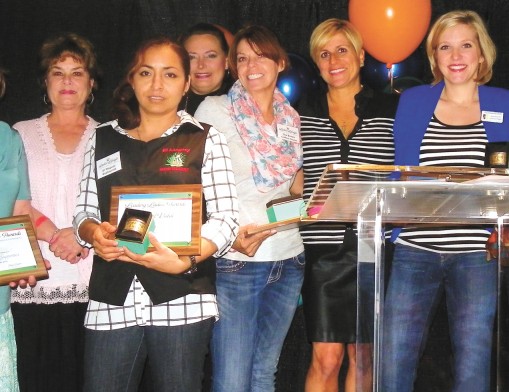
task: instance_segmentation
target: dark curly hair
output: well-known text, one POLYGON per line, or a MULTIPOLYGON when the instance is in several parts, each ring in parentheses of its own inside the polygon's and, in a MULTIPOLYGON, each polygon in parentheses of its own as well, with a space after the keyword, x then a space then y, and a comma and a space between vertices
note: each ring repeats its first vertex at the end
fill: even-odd
POLYGON ((100 73, 94 48, 91 42, 87 39, 75 33, 65 33, 54 37, 50 38, 43 43, 39 52, 40 61, 39 64, 39 83, 44 92, 46 91, 46 85, 45 81, 51 66, 60 60, 70 55, 74 59, 82 64, 89 74, 91 79, 95 79, 93 89, 96 90, 100 73))

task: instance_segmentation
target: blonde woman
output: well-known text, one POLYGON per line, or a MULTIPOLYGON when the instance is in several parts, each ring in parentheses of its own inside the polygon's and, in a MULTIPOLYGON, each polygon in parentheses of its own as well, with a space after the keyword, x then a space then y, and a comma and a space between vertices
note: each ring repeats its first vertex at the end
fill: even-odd
MULTIPOLYGON (((486 260, 486 244, 489 234, 487 228, 463 226, 425 229, 409 228, 394 231, 395 251, 386 299, 383 337, 382 390, 388 392, 408 392, 412 390, 419 358, 441 294, 445 291, 451 339, 454 357, 454 392, 486 392, 490 390, 490 370, 492 342, 497 299, 497 260, 486 260)), ((396 153, 395 163, 401 165, 483 167, 486 144, 490 141, 509 141, 506 120, 496 120, 509 115, 509 91, 483 85, 491 79, 496 52, 494 45, 481 18, 474 11, 452 11, 438 18, 432 27, 426 41, 426 49, 434 79, 431 85, 412 88, 403 93, 397 113, 394 130, 396 153)))

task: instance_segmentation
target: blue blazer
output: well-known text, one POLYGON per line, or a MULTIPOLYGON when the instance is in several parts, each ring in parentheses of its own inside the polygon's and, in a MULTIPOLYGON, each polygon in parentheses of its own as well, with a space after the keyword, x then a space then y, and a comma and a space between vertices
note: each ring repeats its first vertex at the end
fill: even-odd
MULTIPOLYGON (((419 166, 419 156, 421 143, 445 84, 441 82, 436 85, 423 85, 408 89, 401 95, 396 115, 394 126, 395 158, 395 165, 419 166)), ((484 121, 484 125, 489 142, 509 141, 509 90, 481 85, 479 89, 479 96, 481 112, 486 111, 503 113, 503 122, 499 123, 484 121)), ((394 228, 390 240, 395 241, 402 228, 394 228)))
MULTIPOLYGON (((403 92, 400 99, 396 115, 394 126, 395 156, 395 165, 419 166, 419 155, 421 143, 445 84, 442 82, 434 86, 424 85, 411 88, 403 92)), ((483 121, 489 142, 509 141, 509 90, 481 85, 479 89, 479 95, 481 112, 486 111, 503 113, 503 123, 483 121)))

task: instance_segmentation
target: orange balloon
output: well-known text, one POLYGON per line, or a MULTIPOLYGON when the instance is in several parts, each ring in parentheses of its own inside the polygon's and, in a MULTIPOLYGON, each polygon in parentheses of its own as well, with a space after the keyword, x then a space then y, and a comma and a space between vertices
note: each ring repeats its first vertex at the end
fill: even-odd
POLYGON ((234 38, 233 34, 230 31, 223 27, 217 24, 214 24, 215 27, 222 31, 228 44, 228 46, 231 46, 234 38))
POLYGON ((364 43, 364 49, 371 55, 379 61, 386 63, 388 68, 394 64, 402 61, 415 51, 425 37, 431 18, 431 0, 349 0, 349 19, 362 35, 364 43))

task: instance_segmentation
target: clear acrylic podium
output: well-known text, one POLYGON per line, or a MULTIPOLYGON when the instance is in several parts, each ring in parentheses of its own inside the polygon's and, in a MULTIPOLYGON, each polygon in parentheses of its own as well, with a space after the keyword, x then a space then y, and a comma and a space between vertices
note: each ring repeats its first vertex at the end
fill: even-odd
MULTIPOLYGON (((307 221, 357 222, 358 238, 358 281, 357 322, 358 336, 364 336, 363 340, 357 342, 357 391, 370 391, 383 392, 380 383, 381 353, 383 349, 382 332, 384 289, 384 258, 386 226, 455 225, 481 225, 489 227, 498 227, 500 233, 505 220, 509 220, 509 171, 505 169, 491 169, 440 167, 421 167, 366 165, 329 165, 322 175, 306 207, 313 215, 307 221)), ((509 312, 502 304, 507 303, 506 297, 509 290, 499 289, 499 303, 496 340, 497 354, 497 390, 508 390, 506 382, 509 366, 501 354, 500 343, 507 341, 505 321, 509 312)), ((499 240, 499 261, 502 247, 499 240)), ((502 276, 499 272, 499 288, 502 276)))

